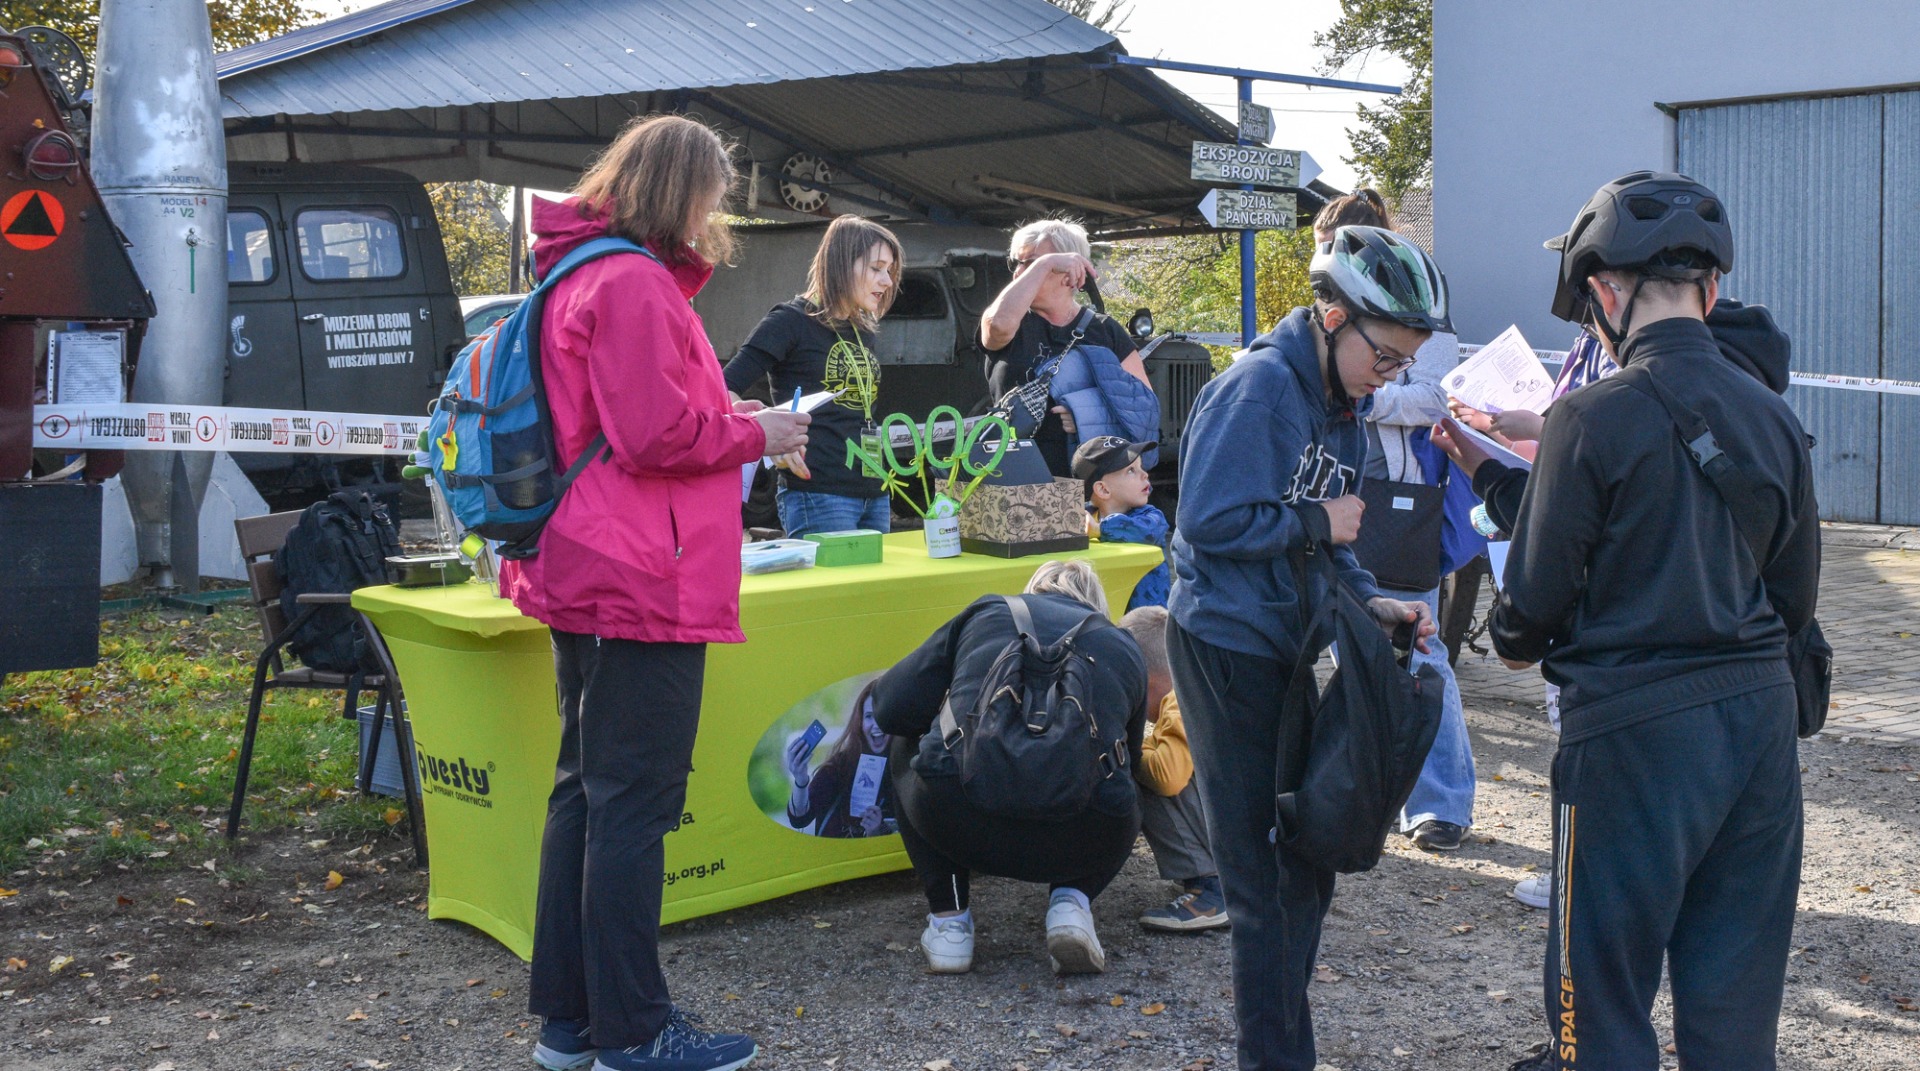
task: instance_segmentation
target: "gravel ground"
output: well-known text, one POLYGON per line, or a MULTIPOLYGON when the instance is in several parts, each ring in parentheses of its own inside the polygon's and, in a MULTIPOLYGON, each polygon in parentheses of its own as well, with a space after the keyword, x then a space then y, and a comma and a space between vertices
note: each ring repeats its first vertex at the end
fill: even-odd
MULTIPOLYGON (((285 837, 251 843, 230 870, 68 872, 59 854, 3 880, 19 894, 0 899, 0 1031, 13 1038, 0 1065, 19 1071, 531 1068, 526 966, 477 930, 423 917, 424 876, 409 868, 403 840, 363 845, 285 837)), ((1171 895, 1142 847, 1096 908, 1111 966, 1105 975, 1055 980, 1044 962, 1044 891, 994 879, 975 883, 980 942, 972 975, 930 976, 916 944, 924 910, 906 873, 852 882, 668 928, 663 948, 677 1000, 715 1026, 753 1033, 763 1049, 757 1069, 1036 1071, 1231 1068, 1233 1034, 1225 934, 1147 935, 1133 920, 1171 895)), ((1552 739, 1537 710, 1473 694, 1483 663, 1463 674, 1481 782, 1475 841, 1453 855, 1423 855, 1396 837, 1376 871, 1340 882, 1313 991, 1323 1064, 1336 1069, 1502 1069, 1545 1035, 1539 987, 1544 917, 1510 899, 1511 884, 1550 859, 1545 782, 1552 739)), ((1781 1039, 1782 1068, 1866 1071, 1920 1066, 1920 751, 1819 739, 1802 745, 1807 807, 1807 857, 1781 1039)), ((1665 1039, 1670 1015, 1664 1000, 1656 1015, 1665 1039)))

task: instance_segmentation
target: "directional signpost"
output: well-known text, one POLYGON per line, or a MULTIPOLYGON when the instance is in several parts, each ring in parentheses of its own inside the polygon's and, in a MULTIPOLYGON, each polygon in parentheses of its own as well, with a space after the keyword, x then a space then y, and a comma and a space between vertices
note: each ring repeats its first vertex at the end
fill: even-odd
POLYGON ((1297 200, 1294 194, 1215 189, 1209 191, 1199 204, 1199 210, 1210 225, 1224 229, 1258 230, 1265 229, 1290 230, 1296 227, 1297 200))
POLYGON ((1308 154, 1297 151, 1260 146, 1210 142, 1195 142, 1191 149, 1190 176, 1197 181, 1240 184, 1274 188, 1302 188, 1317 178, 1321 170, 1308 154))
POLYGON ((1267 145, 1271 143, 1274 130, 1272 109, 1243 99, 1239 103, 1238 118, 1238 131, 1240 139, 1248 144, 1267 145))

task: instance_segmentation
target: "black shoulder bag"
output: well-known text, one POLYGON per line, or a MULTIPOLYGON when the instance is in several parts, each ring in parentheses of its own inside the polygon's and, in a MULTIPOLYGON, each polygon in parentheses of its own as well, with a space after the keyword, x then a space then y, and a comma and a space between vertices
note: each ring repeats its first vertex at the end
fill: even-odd
MULTIPOLYGON (((1716 488, 1741 533, 1756 573, 1764 580, 1771 532, 1760 529, 1767 511, 1750 476, 1720 449, 1705 419, 1674 397, 1644 368, 1629 368, 1621 373, 1623 380, 1653 396, 1666 412, 1689 453, 1716 488), (1636 371, 1642 373, 1628 378, 1627 373, 1636 371)), ((1804 627, 1788 639, 1787 658, 1796 693, 1798 735, 1804 739, 1818 733, 1825 724, 1831 696, 1833 651, 1815 619, 1810 619, 1804 627)))

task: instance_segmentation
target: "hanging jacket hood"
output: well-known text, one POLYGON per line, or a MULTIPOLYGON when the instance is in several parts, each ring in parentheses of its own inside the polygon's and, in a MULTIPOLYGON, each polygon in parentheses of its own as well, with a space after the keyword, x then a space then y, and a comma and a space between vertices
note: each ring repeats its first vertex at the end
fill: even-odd
POLYGON ((1725 298, 1715 304, 1705 321, 1721 353, 1730 361, 1778 394, 1784 394, 1790 383, 1790 339, 1776 324, 1769 310, 1764 305, 1746 305, 1725 298))

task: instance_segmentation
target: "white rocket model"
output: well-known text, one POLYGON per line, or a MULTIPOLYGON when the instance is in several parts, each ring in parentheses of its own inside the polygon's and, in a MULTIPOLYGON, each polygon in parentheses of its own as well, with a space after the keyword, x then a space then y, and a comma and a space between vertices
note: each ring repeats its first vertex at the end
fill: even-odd
MULTIPOLYGON (((96 67, 91 163, 94 179, 114 219, 130 242, 133 261, 158 307, 141 349, 132 395, 134 401, 219 405, 223 399, 223 325, 226 314, 226 216, 228 187, 225 148, 208 12, 205 0, 102 0, 96 67)), ((157 586, 198 589, 198 513, 213 459, 212 453, 132 452, 127 457, 123 477, 134 520, 141 563, 153 566, 157 586)))

